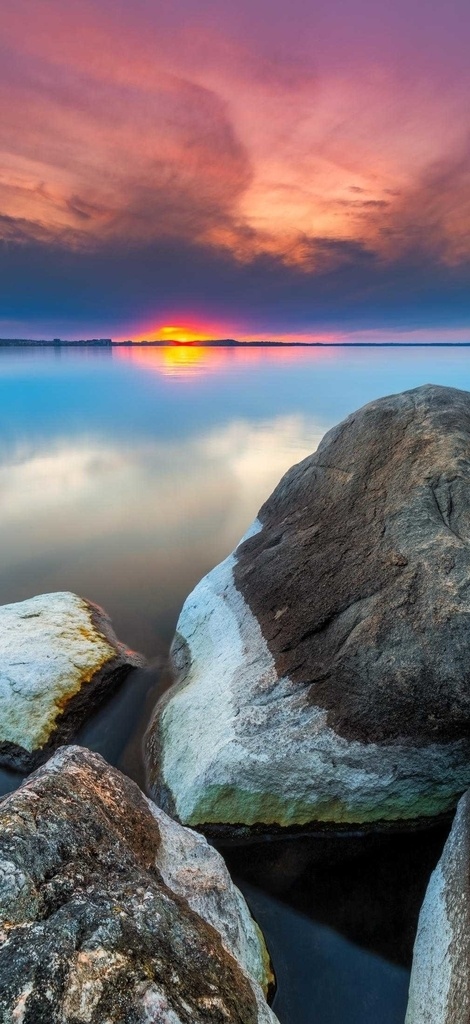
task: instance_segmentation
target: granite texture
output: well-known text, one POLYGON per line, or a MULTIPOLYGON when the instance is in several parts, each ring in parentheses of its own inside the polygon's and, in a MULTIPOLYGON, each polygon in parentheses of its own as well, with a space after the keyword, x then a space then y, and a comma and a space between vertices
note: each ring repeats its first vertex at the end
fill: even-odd
POLYGON ((5 1024, 177 1024, 276 1024, 263 995, 272 980, 268 955, 260 933, 221 858, 202 837, 176 824, 144 797, 136 785, 95 754, 78 747, 64 747, 0 805, 0 1020, 5 1024))
POLYGON ((431 877, 420 914, 414 950, 407 1011, 405 1024, 469 1024, 470 1020, 470 794, 468 790, 459 803, 451 831, 440 860, 431 877))
POLYGON ((202 827, 293 828, 411 826, 414 821, 449 814, 470 782, 470 393, 429 385, 367 404, 328 433, 316 452, 286 474, 233 554, 202 580, 184 604, 171 653, 176 683, 159 703, 147 737, 148 780, 155 799, 185 823, 202 827))

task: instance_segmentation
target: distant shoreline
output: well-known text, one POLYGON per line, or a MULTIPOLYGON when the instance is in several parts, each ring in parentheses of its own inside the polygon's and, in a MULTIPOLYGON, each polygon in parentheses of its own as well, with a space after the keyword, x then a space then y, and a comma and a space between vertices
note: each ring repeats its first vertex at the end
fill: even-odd
POLYGON ((417 342, 413 341, 399 342, 329 342, 255 341, 241 342, 231 339, 180 342, 176 341, 149 341, 135 342, 130 340, 121 342, 105 339, 64 340, 0 339, 0 348, 39 348, 50 347, 55 349, 64 348, 100 348, 104 349, 119 348, 164 348, 169 349, 189 347, 220 348, 285 348, 289 347, 304 348, 404 348, 409 347, 470 348, 470 342, 417 342))

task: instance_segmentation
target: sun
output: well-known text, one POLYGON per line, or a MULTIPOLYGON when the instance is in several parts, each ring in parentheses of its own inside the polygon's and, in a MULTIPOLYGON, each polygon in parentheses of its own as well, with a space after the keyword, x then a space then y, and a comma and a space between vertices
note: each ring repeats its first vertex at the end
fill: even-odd
POLYGON ((172 325, 168 325, 160 328, 158 332, 159 340, 170 341, 182 344, 198 341, 209 340, 210 336, 199 329, 192 329, 184 326, 172 325))
POLYGON ((206 316, 199 312, 186 311, 182 312, 166 312, 167 319, 154 319, 126 329, 130 332, 121 339, 132 338, 133 343, 137 344, 142 342, 157 343, 161 345, 188 345, 232 338, 237 336, 238 327, 213 317, 206 316))
POLYGON ((220 336, 220 330, 214 327, 200 326, 193 322, 190 324, 178 323, 165 325, 146 329, 133 339, 137 342, 144 341, 158 341, 171 344, 191 344, 213 340, 220 336))

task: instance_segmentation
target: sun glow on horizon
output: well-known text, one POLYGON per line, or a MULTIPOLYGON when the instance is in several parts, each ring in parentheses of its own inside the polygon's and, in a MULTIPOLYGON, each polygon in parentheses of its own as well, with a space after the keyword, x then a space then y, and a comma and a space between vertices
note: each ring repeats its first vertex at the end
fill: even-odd
POLYGON ((228 338, 227 329, 218 325, 200 325, 192 319, 188 322, 179 322, 144 328, 132 337, 134 342, 157 341, 172 344, 195 344, 216 339, 228 338))
POLYGON ((373 328, 358 330, 323 330, 305 328, 297 331, 255 330, 247 331, 246 325, 242 327, 222 325, 199 326, 195 321, 178 324, 164 325, 150 329, 128 328, 127 333, 116 333, 113 337, 115 342, 122 343, 132 339, 132 343, 137 346, 141 343, 156 343, 180 349, 203 346, 210 342, 236 341, 242 348, 250 349, 250 345, 271 343, 280 347, 299 346, 330 346, 403 344, 470 344, 470 327, 436 328, 373 328))
POLYGON ((198 328, 193 329, 183 326, 168 325, 160 328, 159 333, 160 337, 159 340, 170 341, 182 344, 190 342, 205 341, 210 340, 211 336, 198 328))
POLYGON ((247 330, 247 325, 222 324, 211 321, 198 322, 196 318, 178 318, 171 323, 143 327, 129 328, 129 332, 118 336, 115 340, 121 342, 131 338, 134 344, 159 342, 167 345, 186 346, 202 344, 213 341, 235 340, 241 343, 251 343, 269 342, 291 344, 333 343, 347 340, 345 335, 341 332, 311 330, 291 331, 247 330))

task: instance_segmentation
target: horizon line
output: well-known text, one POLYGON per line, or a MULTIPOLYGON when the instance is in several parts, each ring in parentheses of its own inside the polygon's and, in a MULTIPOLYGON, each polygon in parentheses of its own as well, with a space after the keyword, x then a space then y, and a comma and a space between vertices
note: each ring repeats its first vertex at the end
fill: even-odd
POLYGON ((360 341, 343 341, 329 342, 313 341, 309 342, 295 341, 239 341, 235 339, 175 340, 150 340, 134 341, 132 339, 117 342, 110 338, 70 339, 48 339, 0 338, 0 347, 74 347, 121 348, 125 347, 144 348, 150 347, 169 348, 192 347, 208 347, 245 348, 249 347, 276 348, 296 347, 301 348, 330 348, 334 347, 351 348, 359 347, 374 348, 392 347, 396 348, 415 347, 470 347, 470 342, 444 341, 405 341, 401 342, 393 341, 374 342, 360 341))

